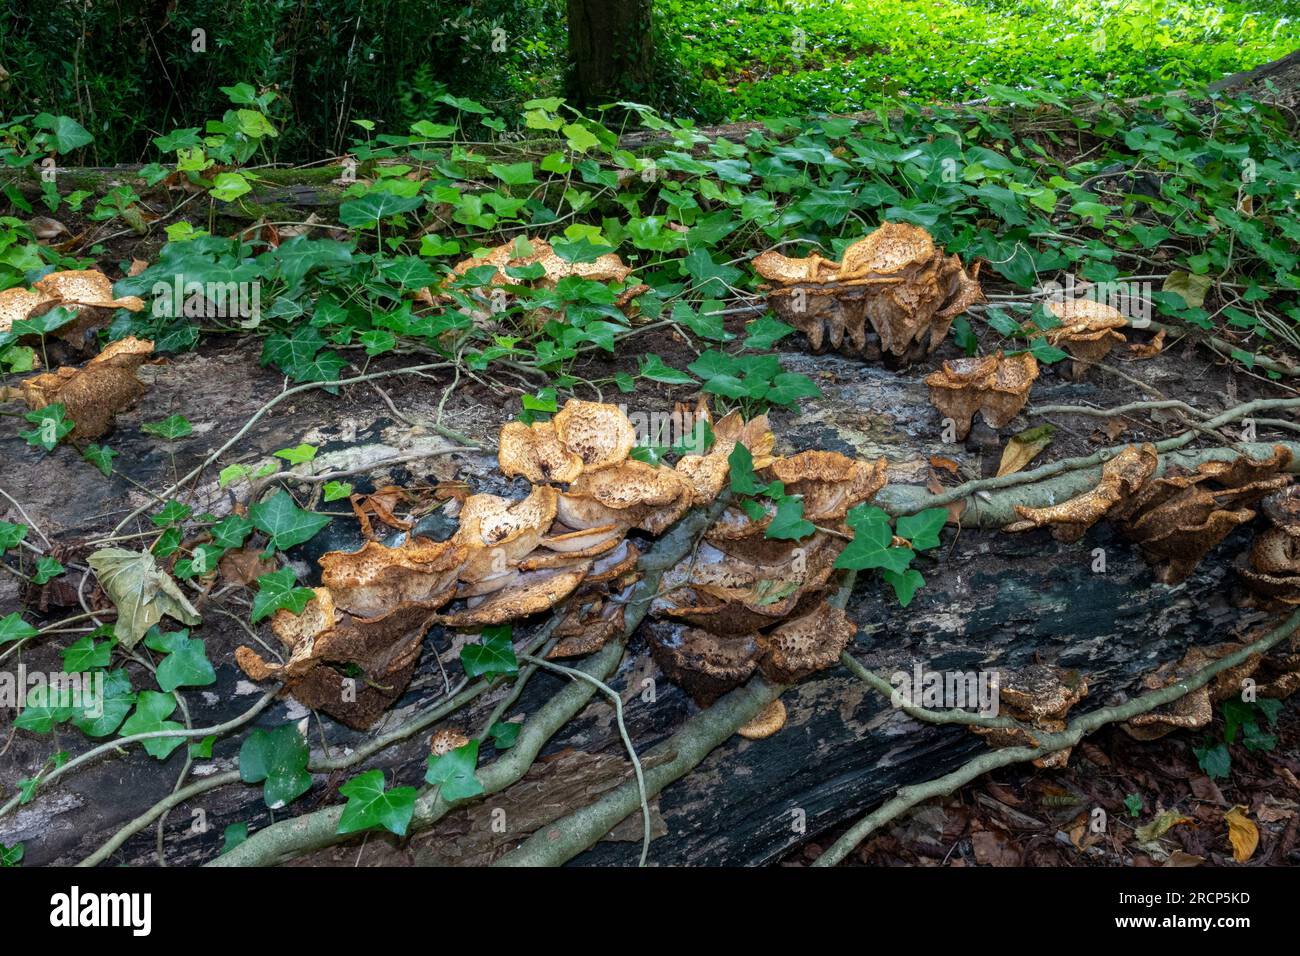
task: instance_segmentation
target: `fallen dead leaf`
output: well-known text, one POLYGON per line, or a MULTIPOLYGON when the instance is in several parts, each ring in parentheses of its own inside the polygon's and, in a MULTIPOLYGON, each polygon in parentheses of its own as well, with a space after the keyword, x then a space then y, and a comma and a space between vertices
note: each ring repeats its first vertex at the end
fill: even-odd
POLYGON ((1165 810, 1149 823, 1135 829, 1135 835, 1139 843, 1148 844, 1156 842, 1174 826, 1194 823, 1192 819, 1173 810, 1165 810))
POLYGON ((1051 444, 1055 428, 1049 424, 1025 430, 1009 439, 1004 449, 997 473, 997 477, 1015 473, 1025 468, 1037 455, 1051 444))
POLYGON ((1151 359, 1163 351, 1166 331, 1161 328, 1149 343, 1130 343, 1129 348, 1131 358, 1138 360, 1151 359))
POLYGON ((1181 850, 1176 850, 1169 855, 1163 866, 1168 867, 1195 867, 1200 865, 1205 862, 1203 857, 1187 853, 1181 850))
POLYGON ((1223 816, 1228 826, 1228 835, 1236 862, 1245 863, 1252 857, 1258 846, 1259 834, 1256 825, 1246 814, 1246 807, 1238 805, 1234 807, 1223 816))

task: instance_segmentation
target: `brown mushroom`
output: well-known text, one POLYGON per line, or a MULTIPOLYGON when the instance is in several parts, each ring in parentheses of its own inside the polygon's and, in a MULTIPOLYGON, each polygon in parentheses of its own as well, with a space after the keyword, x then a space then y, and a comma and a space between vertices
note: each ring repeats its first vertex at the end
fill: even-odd
POLYGON ((992 356, 944 361, 942 369, 929 374, 924 381, 929 386, 931 403, 955 424, 955 438, 964 439, 969 432, 974 414, 978 411, 989 426, 996 429, 1006 426, 1027 403, 1031 387, 1038 374, 1037 361, 1031 353, 1025 352, 1005 357, 1001 351, 992 356))
POLYGON ((1106 304, 1088 299, 1073 299, 1046 303, 1046 309, 1063 323, 1047 331, 1046 338, 1050 345, 1063 348, 1075 358, 1071 370, 1073 379, 1080 380, 1087 374, 1089 366, 1101 361, 1115 344, 1126 342, 1125 336, 1115 330, 1127 326, 1127 320, 1118 310, 1106 304))
POLYGON ((887 223, 846 249, 841 264, 814 255, 797 260, 769 250, 752 260, 755 271, 778 287, 769 294, 769 303, 778 315, 806 334, 814 351, 820 351, 824 344, 877 358, 882 353, 894 360, 911 361, 938 347, 955 316, 983 298, 975 271, 967 273, 956 256, 946 257, 923 228, 908 224, 887 223), (868 351, 867 322, 872 326, 874 341, 868 351))
POLYGON ((70 437, 80 442, 99 438, 112 428, 116 414, 144 394, 145 386, 136 376, 138 369, 153 351, 153 342, 128 337, 111 343, 81 368, 64 367, 26 379, 20 383, 22 398, 33 411, 51 404, 62 404, 68 416, 76 425, 70 437))
POLYGON ((774 735, 784 727, 787 721, 787 710, 785 704, 778 698, 768 705, 753 718, 739 727, 736 732, 738 736, 752 740, 760 740, 774 735))
POLYGON ((456 593, 457 576, 468 553, 468 548, 450 541, 438 542, 415 536, 396 547, 388 547, 376 541, 368 541, 358 552, 327 552, 318 559, 322 570, 322 585, 330 590, 335 605, 362 618, 378 616, 390 609, 407 602, 419 602, 434 609, 445 605, 456 593))
POLYGON ((822 602, 802 616, 788 620, 759 639, 765 651, 759 665, 765 676, 777 683, 793 683, 819 670, 834 666, 843 651, 854 638, 857 628, 842 609, 822 602))
POLYGON ((1238 564, 1239 572, 1257 602, 1270 609, 1281 609, 1300 605, 1300 486, 1293 485, 1272 494, 1262 500, 1260 508, 1270 525, 1256 534, 1249 553, 1238 564))
POLYGON ((1059 504, 1040 508, 1016 505, 1015 510, 1021 520, 1005 527, 1007 532, 1017 532, 1050 525, 1055 539, 1066 543, 1080 540, 1087 530, 1119 503, 1126 500, 1156 472, 1159 461, 1155 446, 1148 444, 1128 446, 1103 465, 1100 484, 1089 491, 1059 504))
MULTIPOLYGON (((971 730, 982 736, 994 747, 1020 746, 1038 747, 1042 742, 1033 730, 1039 730, 1045 733, 1058 733, 1066 730, 1066 712, 1088 694, 1087 680, 1076 673, 1045 664, 1032 664, 1017 671, 1001 674, 998 687, 998 701, 1003 714, 1019 721, 1027 728, 992 728, 972 726, 971 730)), ((1066 748, 1033 760, 1034 765, 1046 769, 1060 769, 1067 765, 1072 748, 1066 748)))

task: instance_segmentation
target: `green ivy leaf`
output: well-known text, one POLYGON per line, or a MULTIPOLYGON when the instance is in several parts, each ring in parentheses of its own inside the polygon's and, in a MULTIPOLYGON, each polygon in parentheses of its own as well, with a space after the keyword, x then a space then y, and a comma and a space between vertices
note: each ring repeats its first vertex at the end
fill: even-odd
POLYGON ((269 539, 267 550, 286 550, 291 547, 308 541, 330 522, 329 516, 314 514, 299 508, 287 491, 280 489, 269 499, 253 505, 249 510, 249 515, 254 527, 268 535, 269 539))
POLYGON ((466 799, 482 794, 485 790, 475 773, 478 759, 479 740, 472 740, 465 745, 440 756, 431 755, 428 759, 428 768, 425 779, 426 783, 438 785, 440 796, 448 802, 466 799))
POLYGON ((111 628, 106 627, 86 635, 67 647, 62 653, 63 667, 66 672, 73 673, 91 670, 108 666, 115 641, 111 636, 111 628), (97 642, 95 637, 108 635, 108 640, 97 642))
POLYGON ((803 500, 796 496, 789 496, 777 502, 775 515, 763 534, 767 539, 796 540, 807 537, 816 531, 815 524, 803 518, 803 500))
POLYGON ((38 629, 24 621, 18 612, 13 612, 0 619, 0 644, 29 638, 39 633, 38 629))
POLYGON ((0 521, 0 555, 19 546, 26 537, 28 530, 26 525, 0 521))
POLYGON ((241 778, 247 783, 264 782, 264 801, 270 809, 278 809, 287 805, 307 791, 311 785, 311 776, 306 770, 309 759, 309 748, 294 724, 285 724, 270 732, 260 729, 254 730, 241 746, 239 761, 241 778))
POLYGON ((145 644, 152 649, 167 655, 157 667, 156 676, 159 687, 168 693, 182 686, 198 687, 212 685, 216 680, 215 671, 206 654, 205 642, 200 639, 190 638, 188 629, 164 634, 155 626, 145 637, 145 644))
POLYGON ((119 453, 105 446, 91 443, 82 451, 84 459, 99 469, 105 477, 111 477, 113 469, 112 461, 119 453))
POLYGON ((228 825, 223 832, 223 845, 219 855, 226 854, 247 840, 249 833, 249 825, 246 821, 228 825))
POLYGON ((64 566, 53 557, 47 555, 37 558, 35 575, 31 578, 34 585, 42 585, 65 572, 64 566))
POLYGON ((251 618, 253 624, 280 610, 287 610, 296 615, 300 614, 314 596, 312 588, 296 586, 297 575, 292 567, 287 566, 279 570, 257 578, 258 592, 254 597, 251 618))
POLYGON ((301 443, 297 447, 282 449, 274 452, 274 456, 282 459, 288 462, 291 467, 314 460, 317 453, 317 447, 309 444, 301 443))
POLYGON ((499 750, 505 750, 514 746, 517 741, 522 724, 518 722, 507 722, 497 721, 488 729, 494 745, 499 750))
POLYGON ((940 534, 949 517, 948 510, 942 507, 937 507, 924 510, 916 514, 902 517, 897 521, 897 534, 911 543, 914 550, 919 551, 935 548, 940 544, 940 534))
POLYGON ((66 417, 64 405, 58 403, 53 403, 40 409, 28 412, 24 417, 26 421, 37 427, 19 434, 30 446, 41 448, 48 452, 53 450, 55 446, 75 428, 75 423, 66 417))
POLYGON ((156 422, 142 424, 141 429, 146 433, 170 441, 189 436, 193 431, 192 425, 183 415, 175 414, 156 422))
POLYGON ((359 774, 340 787, 340 793, 349 798, 340 817, 336 833, 347 834, 380 826, 399 836, 405 836, 412 816, 417 792, 416 787, 404 786, 386 789, 383 771, 376 769, 359 774))
POLYGON ((351 483, 335 481, 329 481, 325 483, 323 490, 323 501, 326 503, 350 497, 353 491, 353 486, 351 483))
MULTIPOLYGON (((137 696, 131 685, 130 677, 125 669, 119 668, 104 673, 103 695, 101 700, 81 708, 80 712, 72 717, 73 725, 90 737, 106 737, 116 732, 137 701, 137 696)), ((164 742, 161 738, 147 743, 164 742)))
POLYGON ((512 643, 512 632, 509 625, 499 625, 483 629, 478 644, 467 644, 462 648, 460 659, 466 674, 471 677, 517 674, 518 670, 518 663, 512 643))
MULTIPOLYGON (((121 726, 120 735, 124 736, 163 731, 180 731, 185 729, 182 724, 167 719, 177 707, 177 700, 170 694, 145 690, 140 692, 135 702, 135 710, 121 726)), ((159 760, 164 760, 178 747, 187 741, 181 736, 148 739, 141 742, 147 753, 159 760)))
POLYGON ((901 606, 905 608, 910 604, 917 590, 924 585, 925 581, 920 572, 911 568, 899 573, 889 570, 882 571, 883 579, 892 587, 901 606))

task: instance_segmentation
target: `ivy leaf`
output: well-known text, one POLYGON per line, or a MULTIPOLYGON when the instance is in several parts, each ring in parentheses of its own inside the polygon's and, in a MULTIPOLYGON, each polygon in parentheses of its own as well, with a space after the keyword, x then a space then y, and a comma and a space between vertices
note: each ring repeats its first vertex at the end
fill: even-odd
POLYGON ((249 833, 249 825, 246 821, 227 825, 223 833, 223 845, 219 855, 224 855, 247 840, 249 833))
POLYGON ((93 142, 93 136, 77 121, 65 115, 56 116, 43 112, 33 119, 33 125, 47 131, 45 135, 49 143, 58 154, 65 154, 93 142))
POLYGON ((299 508, 287 491, 281 489, 269 499, 254 505, 249 509, 249 515, 254 527, 268 535, 269 539, 267 550, 285 550, 293 546, 308 541, 330 522, 329 516, 315 514, 299 508))
POLYGON ((150 516, 151 522, 160 528, 166 528, 184 522, 192 513, 192 508, 172 498, 157 514, 150 516))
POLYGON ((531 162, 526 161, 512 164, 491 164, 488 168, 493 175, 507 185, 522 185, 536 182, 531 162))
POLYGON ((29 638, 39 633, 38 629, 27 623, 18 612, 13 612, 0 619, 0 644, 29 638))
POLYGON ((214 525, 208 530, 212 537, 212 544, 224 551, 240 548, 253 529, 253 521, 241 515, 231 514, 214 525))
POLYGON ((155 626, 145 638, 145 644, 152 649, 166 655, 157 668, 156 675, 159 687, 165 691, 170 692, 181 686, 208 686, 216 682, 215 672, 207 656, 204 640, 190 638, 188 630, 163 634, 155 626))
POLYGON ((252 623, 256 623, 279 610, 287 610, 296 615, 300 614, 314 596, 314 592, 310 587, 296 587, 297 575, 292 567, 286 566, 280 570, 257 577, 258 591, 254 598, 251 616, 252 623))
POLYGON ((849 511, 848 523, 854 530, 854 538, 836 559, 834 567, 841 569, 853 569, 862 570, 880 568, 899 574, 908 569, 914 554, 910 549, 892 546, 893 533, 887 515, 879 509, 860 505, 849 511))
POLYGON ((294 466, 308 462, 314 459, 317 453, 317 447, 301 442, 297 447, 282 449, 274 452, 274 456, 289 462, 290 466, 294 466))
POLYGON ((813 534, 816 530, 815 524, 803 518, 803 500, 796 496, 789 496, 777 502, 775 515, 765 531, 764 536, 769 539, 790 540, 798 540, 813 534))
POLYGON ((105 477, 111 477, 113 469, 112 461, 119 453, 105 446, 91 443, 82 451, 84 459, 99 469, 105 477))
POLYGON ((64 566, 57 560, 50 556, 46 555, 38 558, 36 566, 36 571, 32 578, 32 582, 37 585, 42 585, 65 572, 64 566))
POLYGON ((417 209, 425 202, 421 196, 402 197, 385 191, 374 191, 364 196, 341 203, 338 212, 340 223, 355 228, 369 228, 375 225, 381 220, 417 209))
POLYGON ((40 447, 49 453, 67 435, 75 429, 75 422, 65 417, 65 407, 59 403, 54 403, 25 414, 24 419, 35 426, 32 430, 18 433, 33 447, 40 447))
MULTIPOLYGON (((131 736, 136 734, 163 731, 179 731, 185 729, 182 724, 167 719, 177 707, 177 702, 171 694, 145 690, 139 693, 135 703, 135 710, 120 728, 120 736, 131 736)), ((186 740, 180 736, 147 739, 141 742, 147 753, 162 761, 186 740)))
POLYGON ((201 623, 201 617, 169 575, 158 567, 152 554, 148 552, 136 552, 110 547, 93 552, 87 560, 104 590, 119 611, 114 627, 114 636, 127 649, 133 648, 144 634, 166 615, 190 626, 201 623))
POLYGON ((777 319, 769 313, 746 325, 746 337, 744 341, 744 347, 757 351, 768 351, 779 341, 795 331, 793 327, 777 319))
POLYGON ((140 427, 146 433, 170 441, 189 436, 194 431, 191 424, 183 415, 175 414, 156 422, 146 423, 140 427))
POLYGON ((119 668, 104 673, 102 696, 90 706, 84 707, 72 719, 72 724, 90 737, 105 737, 115 733, 137 701, 137 696, 131 685, 130 677, 125 669, 119 668))
POLYGON ((647 379, 668 384, 695 384, 695 379, 687 372, 671 368, 665 364, 661 357, 653 353, 649 353, 640 360, 639 376, 647 379))
POLYGON ((471 677, 517 674, 518 664, 511 638, 511 628, 507 625, 484 628, 479 644, 467 644, 462 648, 460 659, 466 674, 471 677))
POLYGON ((948 509, 941 507, 937 507, 924 510, 916 514, 902 517, 897 522, 897 535, 908 540, 915 551, 927 550, 937 547, 940 543, 940 533, 948 518, 948 509))
POLYGON ((24 844, 20 843, 10 846, 0 843, 0 867, 17 867, 21 862, 24 856, 25 851, 24 844))
POLYGON ((495 747, 499 750, 505 750, 514 746, 517 741, 522 724, 518 722, 504 722, 498 721, 493 723, 489 730, 495 747))
POLYGON ((693 279, 696 287, 703 296, 714 298, 724 298, 729 295, 728 286, 734 286, 742 276, 741 270, 726 264, 716 264, 708 250, 701 246, 692 250, 681 263, 681 270, 693 279))
POLYGON ((264 782, 264 801, 270 809, 278 809, 287 805, 300 796, 311 786, 311 776, 306 770, 309 758, 309 751, 305 740, 294 724, 285 724, 270 732, 260 729, 254 730, 241 746, 239 761, 241 779, 248 783, 264 782))
POLYGON ((381 827, 399 836, 405 835, 412 816, 417 792, 416 787, 406 786, 385 789, 384 771, 376 769, 359 774, 338 789, 348 798, 335 833, 346 834, 377 827, 381 827))
POLYGON ((1207 744, 1201 747, 1194 747, 1193 752, 1196 757, 1198 766, 1212 779, 1227 777, 1231 771, 1231 757, 1228 744, 1222 741, 1216 744, 1207 744))
POLYGON ((882 572, 883 579, 892 587, 901 606, 905 608, 910 604, 917 590, 924 585, 925 581, 920 572, 915 569, 909 568, 901 573, 888 570, 882 572))
POLYGON ((349 497, 353 491, 352 483, 335 481, 330 481, 325 483, 323 490, 323 501, 327 503, 349 497))
POLYGON ((475 774, 478 758, 479 740, 472 740, 465 745, 440 756, 431 755, 428 759, 428 768, 425 779, 426 783, 438 785, 440 796, 448 802, 466 799, 486 792, 475 774))
POLYGON ((211 759, 212 755, 213 746, 216 740, 216 735, 214 734, 203 738, 199 741, 191 743, 189 747, 189 754, 192 758, 199 759, 211 759))
POLYGON ((28 530, 26 525, 18 524, 4 521, 0 521, 0 555, 16 547, 26 538, 28 530))
MULTIPOLYGON (((101 642, 96 642, 97 631, 86 635, 62 651, 63 668, 66 672, 73 673, 105 667, 110 663, 112 649, 115 643, 111 637, 101 642)), ((111 628, 104 628, 111 634, 111 628)))

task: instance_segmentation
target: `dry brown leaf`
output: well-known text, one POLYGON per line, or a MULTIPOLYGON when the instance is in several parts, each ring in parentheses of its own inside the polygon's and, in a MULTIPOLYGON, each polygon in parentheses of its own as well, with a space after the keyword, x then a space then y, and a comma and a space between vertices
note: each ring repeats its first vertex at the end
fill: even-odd
POLYGON ((1194 820, 1173 810, 1165 810, 1147 824, 1136 828, 1134 832, 1139 843, 1148 844, 1156 842, 1173 827, 1183 825, 1194 825, 1194 820))
POLYGON ((1149 343, 1129 343, 1129 349, 1130 357, 1137 360, 1143 360, 1152 358, 1160 354, 1164 349, 1164 343, 1166 335, 1166 330, 1162 328, 1156 334, 1149 343))
POLYGON ((1009 439, 1003 453, 996 475, 1000 477, 1021 471, 1042 451, 1052 443, 1055 428, 1051 425, 1042 425, 1021 432, 1009 439))
POLYGON ((1251 859, 1258 846, 1259 833, 1255 824, 1248 816, 1246 807, 1238 805, 1234 807, 1223 816, 1228 826, 1228 833, 1235 861, 1239 863, 1244 863, 1251 859))

